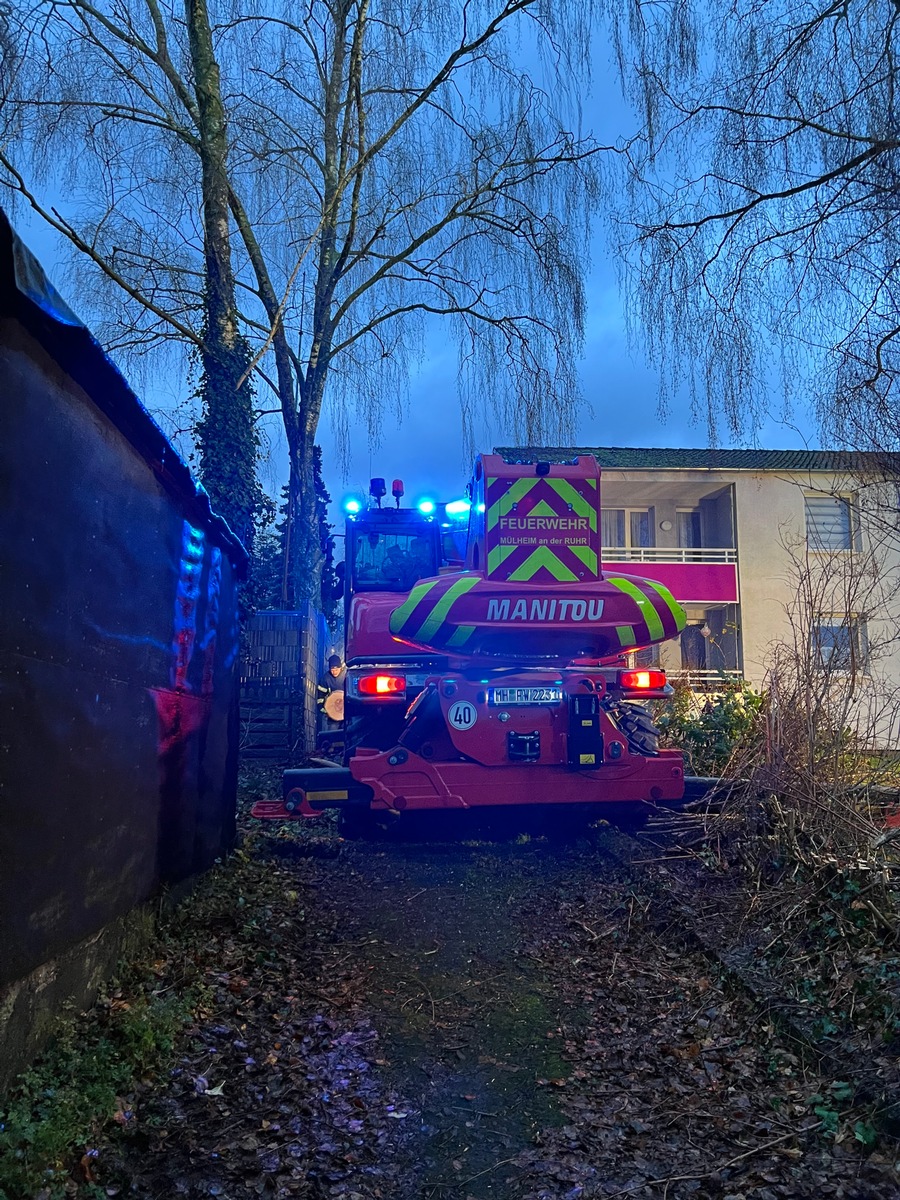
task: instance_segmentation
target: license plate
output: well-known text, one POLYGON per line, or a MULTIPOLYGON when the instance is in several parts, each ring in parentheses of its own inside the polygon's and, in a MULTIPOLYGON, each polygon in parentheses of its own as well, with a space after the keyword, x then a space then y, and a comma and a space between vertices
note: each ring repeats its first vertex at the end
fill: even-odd
POLYGON ((495 688, 489 689, 488 698, 489 705, 494 706, 558 705, 562 703, 563 693, 561 688, 532 686, 516 688, 495 688))

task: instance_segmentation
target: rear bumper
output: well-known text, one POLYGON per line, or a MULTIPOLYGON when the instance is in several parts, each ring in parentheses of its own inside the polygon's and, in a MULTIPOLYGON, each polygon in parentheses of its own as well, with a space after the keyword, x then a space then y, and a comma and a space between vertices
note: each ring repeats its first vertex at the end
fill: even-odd
POLYGON ((663 750, 656 758, 628 756, 620 763, 607 764, 594 771, 574 771, 558 764, 509 764, 489 766, 470 761, 429 761, 411 752, 399 763, 397 749, 386 752, 358 750, 346 768, 309 768, 285 771, 283 778, 283 800, 259 800, 251 811, 255 817, 272 820, 314 818, 328 808, 360 808, 393 813, 539 805, 546 806, 598 805, 647 802, 665 804, 681 800, 685 791, 682 754, 675 750, 663 750))
POLYGON ((683 760, 679 751, 667 750, 652 758, 627 757, 621 764, 607 764, 595 771, 573 771, 562 765, 519 764, 488 766, 469 761, 430 762, 411 752, 403 763, 390 762, 396 751, 382 753, 362 750, 352 757, 348 767, 356 783, 372 790, 371 809, 398 812, 437 809, 487 808, 498 806, 597 804, 647 801, 652 803, 680 800, 684 792, 683 760))

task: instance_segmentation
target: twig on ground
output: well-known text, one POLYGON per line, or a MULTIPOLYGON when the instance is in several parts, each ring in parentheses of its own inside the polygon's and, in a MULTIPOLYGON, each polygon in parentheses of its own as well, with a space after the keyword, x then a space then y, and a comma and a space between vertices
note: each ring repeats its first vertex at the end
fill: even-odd
POLYGON ((638 1184, 607 1195, 606 1200, 615 1200, 619 1197, 631 1194, 645 1187, 665 1185, 667 1187, 672 1183, 707 1179, 732 1166, 754 1155, 762 1153, 785 1141, 813 1131, 821 1127, 821 1121, 799 1130, 793 1130, 781 1136, 732 1158, 701 1174, 685 1174, 663 1178, 643 1181, 638 1184))

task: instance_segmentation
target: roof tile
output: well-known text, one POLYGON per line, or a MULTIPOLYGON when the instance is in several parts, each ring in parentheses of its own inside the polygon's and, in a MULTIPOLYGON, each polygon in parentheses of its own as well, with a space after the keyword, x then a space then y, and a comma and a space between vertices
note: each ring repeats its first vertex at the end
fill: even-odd
POLYGON ((580 455, 593 455, 604 469, 686 469, 769 471, 886 472, 900 475, 900 455, 833 450, 688 449, 672 448, 600 447, 497 447, 494 451, 508 461, 569 461, 580 455))

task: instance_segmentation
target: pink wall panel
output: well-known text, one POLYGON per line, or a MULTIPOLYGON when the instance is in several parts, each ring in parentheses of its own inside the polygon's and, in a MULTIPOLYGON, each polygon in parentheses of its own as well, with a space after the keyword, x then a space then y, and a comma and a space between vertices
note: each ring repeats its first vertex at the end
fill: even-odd
POLYGON ((737 572, 735 564, 719 563, 677 563, 603 562, 603 572, 607 575, 617 572, 627 575, 638 575, 664 584, 679 602, 734 603, 738 601, 737 572))

